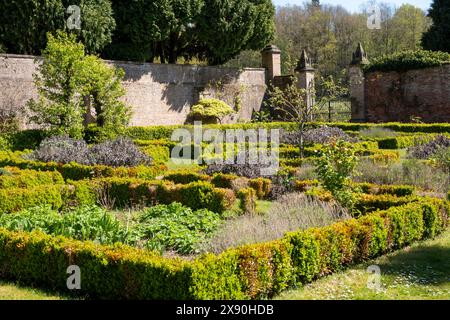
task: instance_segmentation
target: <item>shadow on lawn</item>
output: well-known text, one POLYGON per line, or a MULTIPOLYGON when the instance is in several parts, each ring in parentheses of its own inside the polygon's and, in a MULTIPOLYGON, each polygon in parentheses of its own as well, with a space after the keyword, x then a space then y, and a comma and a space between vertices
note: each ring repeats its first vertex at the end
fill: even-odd
POLYGON ((394 255, 383 258, 376 264, 380 267, 382 274, 389 275, 408 275, 412 276, 412 281, 418 284, 440 284, 450 282, 450 249, 448 246, 436 245, 429 246, 421 245, 420 246, 411 248, 406 248, 394 255))

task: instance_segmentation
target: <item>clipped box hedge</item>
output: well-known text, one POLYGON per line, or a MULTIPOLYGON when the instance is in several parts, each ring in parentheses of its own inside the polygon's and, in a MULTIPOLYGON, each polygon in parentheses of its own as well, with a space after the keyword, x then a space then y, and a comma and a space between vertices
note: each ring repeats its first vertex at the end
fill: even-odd
POLYGON ((64 202, 63 203, 62 190, 64 189, 64 185, 42 185, 38 186, 25 188, 14 188, 0 189, 0 214, 5 214, 15 212, 35 206, 45 205, 49 205, 54 209, 58 209, 62 207, 64 202))
POLYGON ((64 180, 62 176, 59 172, 55 171, 45 171, 25 170, 21 170, 17 168, 13 167, 6 167, 1 169, 3 169, 4 173, 0 175, 0 189, 11 188, 15 187, 22 188, 32 187, 40 185, 50 184, 64 184, 64 180))
POLYGON ((182 260, 178 258, 164 258, 154 253, 121 245, 105 246, 58 237, 53 237, 37 232, 28 233, 0 230, 0 272, 5 278, 20 279, 22 283, 32 283, 66 292, 67 269, 68 265, 79 265, 81 272, 81 294, 88 294, 92 297, 115 299, 259 299, 273 296, 294 285, 306 283, 349 266, 403 247, 416 241, 433 237, 443 231, 448 226, 449 212, 449 203, 442 200, 424 198, 419 201, 377 212, 359 218, 344 221, 325 227, 287 233, 282 239, 230 249, 218 255, 206 254, 194 260, 182 260))
POLYGON ((87 165, 83 165, 76 163, 64 164, 49 162, 47 163, 22 159, 23 152, 0 151, 0 167, 10 166, 22 169, 28 169, 40 171, 57 171, 62 175, 64 179, 76 180, 96 178, 107 177, 127 177, 148 179, 152 179, 168 169, 165 165, 160 164, 149 166, 125 167, 116 167, 118 168, 102 165, 95 165, 91 166, 87 165))
POLYGON ((236 198, 232 190, 214 187, 211 183, 204 181, 193 182, 186 184, 176 184, 172 182, 160 180, 152 181, 139 179, 123 178, 104 178, 102 179, 73 181, 69 181, 64 194, 65 202, 73 206, 85 204, 95 204, 99 198, 108 201, 113 202, 114 206, 121 208, 137 206, 142 205, 149 206, 157 204, 169 204, 173 202, 178 202, 195 210, 205 208, 220 214, 226 210, 231 208, 234 203, 236 198))

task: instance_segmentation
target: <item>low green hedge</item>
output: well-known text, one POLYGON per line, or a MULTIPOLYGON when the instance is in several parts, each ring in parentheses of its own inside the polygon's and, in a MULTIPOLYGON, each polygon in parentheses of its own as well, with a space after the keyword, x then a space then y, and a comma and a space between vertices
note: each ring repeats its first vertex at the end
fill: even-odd
POLYGON ((400 197, 413 195, 416 189, 416 187, 408 185, 379 185, 371 183, 353 183, 353 187, 361 189, 362 192, 367 193, 378 195, 383 194, 387 194, 394 195, 400 197))
POLYGON ((4 278, 20 279, 22 283, 31 283, 66 291, 67 269, 68 265, 78 265, 81 271, 81 294, 88 294, 92 297, 115 299, 256 299, 271 297, 289 287, 309 282, 317 278, 342 269, 351 264, 358 263, 406 246, 416 241, 433 237, 445 229, 448 224, 449 203, 436 199, 423 199, 419 201, 369 214, 360 218, 339 222, 329 226, 288 233, 280 240, 244 246, 228 250, 219 255, 206 254, 194 260, 183 260, 175 258, 164 258, 154 253, 121 245, 111 246, 102 246, 87 242, 74 241, 60 237, 53 237, 37 232, 29 233, 0 230, 0 273, 4 278))
POLYGON ((47 137, 47 132, 42 130, 38 130, 34 129, 35 130, 25 130, 12 133, 8 133, 0 134, 0 140, 3 140, 5 144, 9 150, 18 151, 22 151, 26 149, 36 149, 39 145, 43 139, 47 137))
POLYGON ((435 135, 413 135, 409 136, 402 136, 390 138, 378 139, 378 147, 381 149, 400 149, 410 147, 419 144, 423 144, 428 142, 434 139, 435 135))
POLYGON ((394 195, 390 194, 359 194, 355 206, 356 211, 358 211, 362 214, 366 214, 373 211, 380 210, 385 210, 389 208, 403 205, 411 202, 415 202, 419 200, 419 198, 414 196, 404 196, 398 197, 394 195))
POLYGON ((209 181, 212 179, 208 175, 199 173, 195 171, 189 170, 178 170, 176 171, 170 172, 164 175, 163 178, 165 180, 171 181, 175 183, 181 184, 185 184, 193 182, 202 181, 209 181))
POLYGON ((0 214, 10 213, 20 211, 20 210, 36 206, 45 205, 49 205, 54 209, 58 209, 62 207, 63 203, 62 191, 65 187, 62 185, 42 185, 38 186, 25 188, 14 188, 0 189, 0 214))
POLYGON ((62 176, 59 172, 55 171, 45 171, 25 170, 21 170, 17 168, 13 167, 7 167, 2 169, 5 173, 0 175, 0 189, 10 188, 14 187, 23 188, 31 187, 48 184, 48 185, 55 184, 64 184, 64 180, 62 176))
POLYGON ((42 171, 58 171, 62 175, 64 179, 77 180, 92 178, 111 177, 131 177, 147 179, 152 179, 163 172, 167 170, 167 166, 159 164, 150 166, 126 167, 119 167, 115 168, 110 166, 98 165, 91 166, 78 164, 78 163, 63 164, 51 162, 46 163, 42 162, 26 160, 21 157, 26 153, 18 152, 0 151, 0 167, 10 166, 22 169, 28 169, 42 171))
MULTIPOLYGON (((374 127, 386 128, 397 132, 420 133, 450 133, 450 123, 444 123, 425 124, 409 123, 398 123, 394 122, 377 124, 371 123, 328 122, 311 122, 306 125, 311 128, 325 125, 337 127, 347 131, 358 131, 374 127)), ((4 140, 2 144, 14 150, 35 149, 39 144, 47 135, 46 131, 38 130, 26 130, 15 133, 0 135, 0 140, 4 140)), ((130 127, 125 130, 124 135, 136 140, 166 140, 170 141, 173 130, 182 128, 192 130, 193 125, 173 125, 171 126, 130 127)), ((250 123, 236 124, 214 125, 204 125, 203 129, 218 129, 222 130, 231 129, 257 129, 261 128, 270 129, 283 129, 287 131, 292 131, 297 129, 297 124, 292 122, 267 122, 263 123, 250 123)))
POLYGON ((178 202, 195 210, 204 208, 217 213, 221 213, 231 208, 236 199, 233 191, 228 189, 216 188, 211 183, 203 181, 192 182, 187 184, 176 184, 172 182, 159 180, 155 181, 149 181, 140 179, 120 178, 104 178, 103 179, 72 181, 68 181, 69 185, 66 189, 63 196, 66 203, 72 206, 87 204, 94 204, 98 201, 107 201, 117 207, 121 208, 138 206, 142 205, 149 206, 157 204, 169 204, 173 202, 178 202))

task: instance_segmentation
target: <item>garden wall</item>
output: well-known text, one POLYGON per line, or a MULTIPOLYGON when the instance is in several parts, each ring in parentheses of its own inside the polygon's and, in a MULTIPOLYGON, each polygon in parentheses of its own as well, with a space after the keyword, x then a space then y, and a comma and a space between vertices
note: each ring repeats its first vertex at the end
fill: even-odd
POLYGON ((412 117, 420 117, 423 122, 450 122, 450 64, 442 66, 418 70, 410 70, 406 72, 372 72, 365 75, 364 101, 365 107, 365 120, 369 122, 386 122, 393 121, 410 122, 412 117))
MULTIPOLYGON (((126 90, 125 100, 133 107, 133 115, 130 125, 135 126, 183 124, 191 106, 197 102, 200 97, 210 97, 212 91, 222 91, 224 95, 222 99, 232 104, 236 95, 239 94, 241 101, 241 108, 236 116, 230 117, 224 122, 232 123, 241 120, 249 120, 253 110, 260 110, 266 89, 266 69, 237 69, 205 66, 138 63, 109 61, 113 64, 125 70, 124 86, 126 90), (213 84, 217 82, 223 83, 220 87, 213 84)), ((0 54, 0 108, 12 107, 17 108, 25 105, 26 101, 37 96, 32 76, 36 69, 35 57, 31 56, 0 54)), ((23 127, 28 127, 24 118, 23 127)))

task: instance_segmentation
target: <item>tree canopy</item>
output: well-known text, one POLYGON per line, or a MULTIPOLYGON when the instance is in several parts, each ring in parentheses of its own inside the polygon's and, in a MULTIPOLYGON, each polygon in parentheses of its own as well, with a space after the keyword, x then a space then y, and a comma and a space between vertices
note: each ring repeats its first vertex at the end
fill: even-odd
POLYGON ((79 39, 83 42, 87 52, 93 53, 101 51, 102 48, 111 41, 112 32, 115 28, 115 22, 113 16, 110 0, 18 0, 14 1, 8 0, 0 0, 0 41, 4 45, 4 50, 9 53, 15 53, 39 55, 47 45, 47 32, 55 33, 58 30, 62 30, 67 29, 67 21, 70 16, 67 12, 67 8, 71 5, 76 5, 80 7, 81 21, 81 30, 73 30, 79 39))
POLYGON ((423 35, 422 40, 422 44, 425 49, 437 51, 443 51, 450 52, 450 0, 434 0, 428 13, 428 16, 432 19, 433 23, 430 29, 423 35))
POLYGON ((163 0, 157 1, 135 0, 131 1, 123 0, 115 0, 113 6, 117 23, 117 29, 112 44, 105 50, 105 55, 109 58, 129 60, 152 61, 158 59, 162 62, 174 63, 181 57, 188 59, 195 58, 207 60, 211 64, 219 64, 227 61, 247 49, 261 50, 273 37, 275 31, 273 18, 275 10, 270 0, 163 0))

